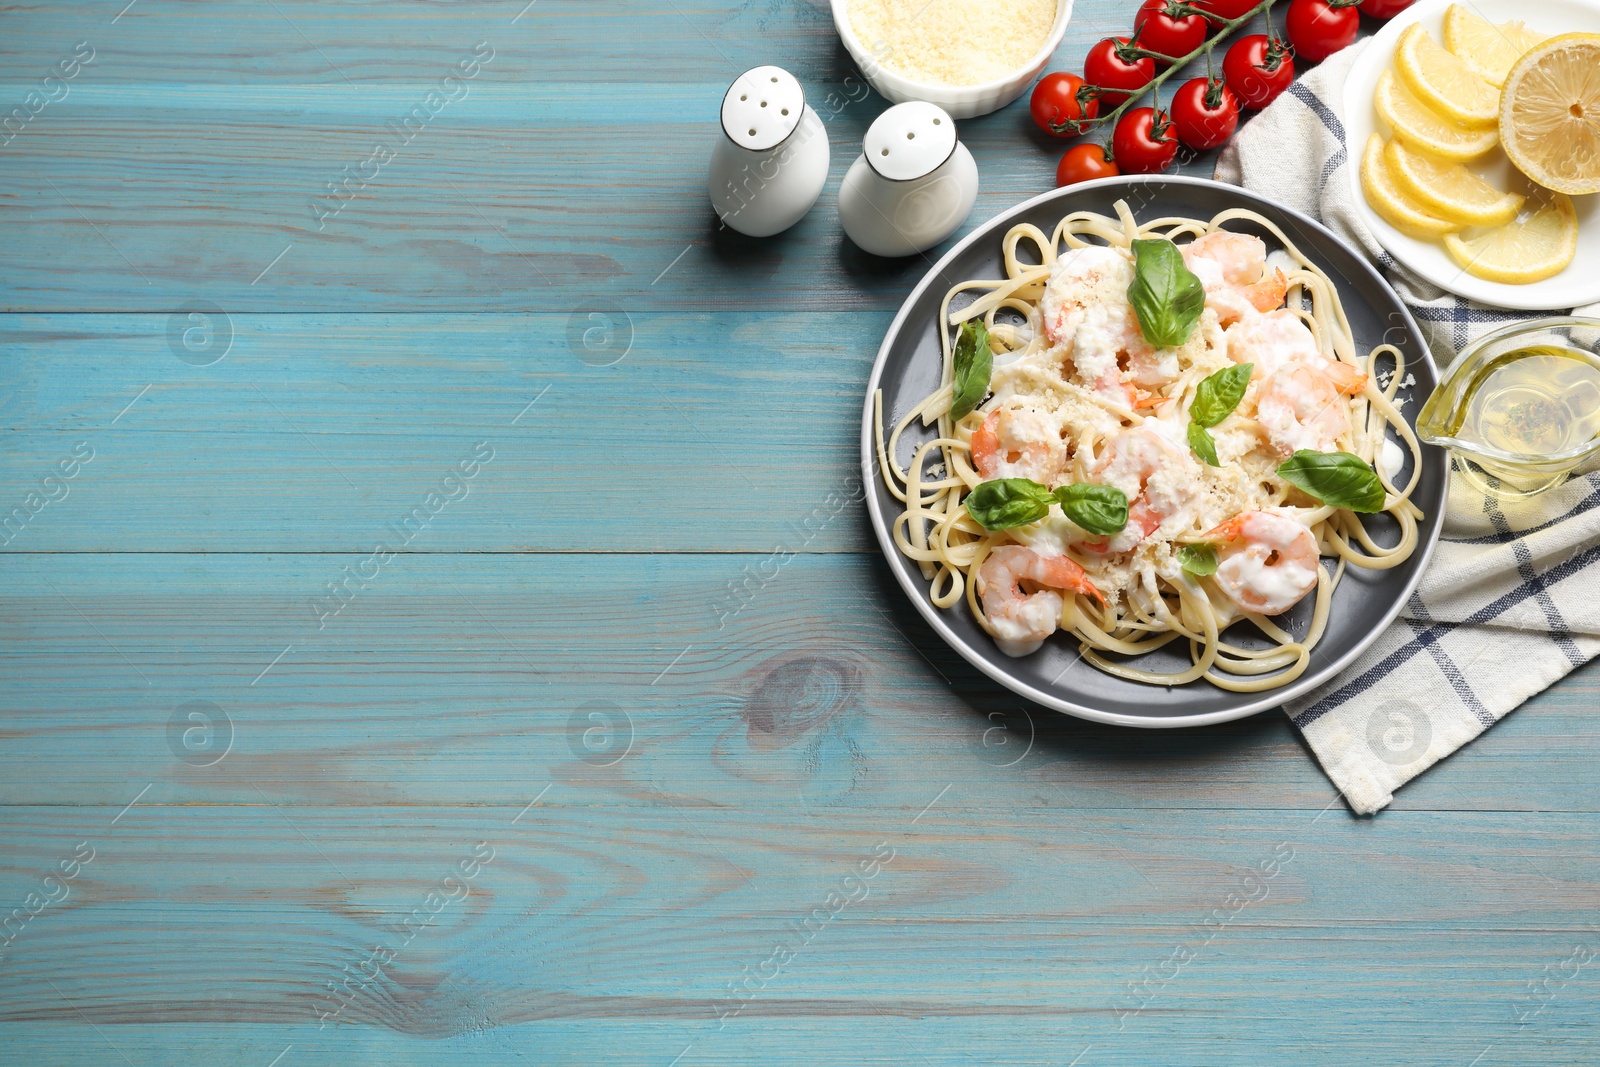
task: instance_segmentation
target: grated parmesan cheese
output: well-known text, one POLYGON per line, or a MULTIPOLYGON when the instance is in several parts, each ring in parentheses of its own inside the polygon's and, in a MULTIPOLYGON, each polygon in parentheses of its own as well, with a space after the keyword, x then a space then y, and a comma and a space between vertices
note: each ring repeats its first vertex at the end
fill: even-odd
POLYGON ((969 86, 998 80, 1021 68, 1045 44, 1055 21, 1056 0, 849 0, 847 11, 851 28, 883 65, 908 78, 921 82, 949 86, 969 86))

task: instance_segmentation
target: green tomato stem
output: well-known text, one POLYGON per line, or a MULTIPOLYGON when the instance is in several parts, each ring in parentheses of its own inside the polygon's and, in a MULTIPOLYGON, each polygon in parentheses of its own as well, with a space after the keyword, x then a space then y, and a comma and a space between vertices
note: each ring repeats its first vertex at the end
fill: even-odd
MULTIPOLYGON (((1236 29, 1261 13, 1268 12, 1280 0, 1263 0, 1238 18, 1220 21, 1220 28, 1201 45, 1183 57, 1172 58, 1132 45, 1122 46, 1129 52, 1171 63, 1168 69, 1155 76, 1143 87, 1130 93, 1127 99, 1106 115, 1079 121, 1083 133, 1119 119, 1130 107, 1149 93, 1153 93, 1172 75, 1193 59, 1203 54, 1207 56, 1209 70, 1211 50, 1236 29)), ((1103 93, 1103 87, 1086 85, 1085 89, 1103 93)), ((1216 17, 1200 9, 1195 9, 1209 18, 1216 17)))

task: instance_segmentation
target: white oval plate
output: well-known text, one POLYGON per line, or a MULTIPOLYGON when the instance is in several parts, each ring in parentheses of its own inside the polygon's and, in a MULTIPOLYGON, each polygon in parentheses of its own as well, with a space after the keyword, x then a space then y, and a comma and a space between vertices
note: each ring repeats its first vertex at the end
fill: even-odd
MULTIPOLYGON (((1359 216, 1381 245, 1410 271, 1450 292, 1492 306, 1523 310, 1566 309, 1600 300, 1600 194, 1572 198, 1579 219, 1580 233, 1577 256, 1563 271, 1544 281, 1519 286, 1472 277, 1451 259, 1443 244, 1413 239, 1392 228, 1368 206, 1360 186, 1359 158, 1371 132, 1388 133, 1378 120, 1372 100, 1382 70, 1391 67, 1397 38, 1408 25, 1421 22, 1441 45, 1443 12, 1453 0, 1421 0, 1395 17, 1375 37, 1353 64, 1344 92, 1344 115, 1350 161, 1347 167, 1359 216)), ((1576 0, 1470 0, 1471 11, 1493 22, 1521 19, 1531 29, 1545 33, 1600 32, 1600 5, 1576 0)), ((1498 147, 1468 167, 1501 189, 1511 189, 1524 180, 1498 147)))

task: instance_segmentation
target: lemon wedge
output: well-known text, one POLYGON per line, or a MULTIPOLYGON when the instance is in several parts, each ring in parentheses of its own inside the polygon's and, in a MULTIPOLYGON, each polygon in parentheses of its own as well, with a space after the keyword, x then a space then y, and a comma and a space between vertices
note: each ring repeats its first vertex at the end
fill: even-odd
POLYGON ((1543 280, 1560 272, 1574 260, 1577 248, 1578 224, 1570 199, 1559 193, 1550 193, 1529 218, 1488 230, 1446 234, 1443 240, 1449 253, 1468 273, 1488 280, 1512 284, 1524 284, 1543 280))
POLYGON ((1496 130, 1469 128, 1442 118, 1423 104, 1395 78, 1391 71, 1385 70, 1379 78, 1374 99, 1375 109, 1380 119, 1391 128, 1394 134, 1414 149, 1447 161, 1463 162, 1479 157, 1494 147, 1498 140, 1496 130))
POLYGON ((1600 191, 1600 34, 1574 33, 1550 38, 1521 56, 1505 80, 1499 112, 1499 131, 1505 151, 1515 166, 1535 182, 1560 193, 1585 194, 1600 191))
POLYGON ((1395 68, 1401 80, 1417 98, 1440 116, 1474 128, 1487 128, 1495 125, 1499 112, 1499 98, 1493 86, 1454 55, 1443 48, 1418 24, 1413 24, 1401 34, 1395 53, 1395 68))
POLYGON ((1385 160, 1397 186, 1413 200, 1430 213, 1462 226, 1502 227, 1514 219, 1524 200, 1521 195, 1502 192, 1459 164, 1441 162, 1408 148, 1400 140, 1390 140, 1384 148, 1385 160))
POLYGON ((1453 4, 1446 10, 1443 21, 1443 42, 1446 48, 1475 73, 1496 86, 1501 86, 1515 63, 1525 53, 1549 36, 1529 30, 1520 22, 1492 23, 1459 4, 1453 4))
POLYGON ((1420 240, 1434 240, 1461 227, 1458 223, 1438 218, 1414 202, 1398 187, 1389 171, 1384 154, 1384 139, 1375 133, 1370 135, 1361 159, 1359 174, 1363 191, 1369 204, 1379 216, 1402 233, 1420 240))

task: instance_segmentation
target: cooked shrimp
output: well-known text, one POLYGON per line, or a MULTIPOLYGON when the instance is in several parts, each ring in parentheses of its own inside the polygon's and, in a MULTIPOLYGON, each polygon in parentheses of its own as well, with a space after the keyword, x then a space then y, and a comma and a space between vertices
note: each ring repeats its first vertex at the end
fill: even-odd
POLYGON ((1293 362, 1315 365, 1328 361, 1318 347, 1315 336, 1299 317, 1286 308, 1265 314, 1253 315, 1229 326, 1225 332, 1228 355, 1233 363, 1254 363, 1253 377, 1262 378, 1293 362))
POLYGON ((1115 552, 1129 551, 1154 533, 1170 518, 1186 519, 1188 506, 1198 488, 1193 461, 1157 431, 1141 426, 1123 430, 1109 440, 1093 473, 1098 482, 1120 488, 1130 501, 1128 524, 1105 544, 1105 550, 1115 552))
POLYGON ((1272 446, 1281 454, 1287 456, 1300 449, 1331 451, 1350 430, 1350 406, 1344 398, 1362 392, 1368 376, 1345 363, 1322 359, 1317 364, 1291 363, 1274 372, 1267 380, 1257 397, 1256 418, 1272 446))
POLYGON ((978 569, 976 579, 984 611, 1000 649, 1011 657, 1024 656, 1036 651, 1057 628, 1064 602, 1061 593, 1084 594, 1104 603, 1104 598, 1087 578, 1082 567, 1068 556, 1045 557, 1028 548, 1015 545, 1004 545, 990 552, 978 569))
POLYGON ((1042 413, 1032 409, 1000 408, 990 412, 971 438, 970 447, 974 467, 984 480, 1013 477, 1025 477, 1049 486, 1053 484, 1066 462, 1066 446, 1055 423, 1042 413))
MULTIPOLYGON (((1124 367, 1137 364, 1142 378, 1148 369, 1147 365, 1156 359, 1155 349, 1145 341, 1132 308, 1121 296, 1090 305, 1083 311, 1069 340, 1074 379, 1104 397, 1129 408, 1135 407, 1140 395, 1139 391, 1123 380, 1124 367)), ((1176 356, 1173 356, 1172 378, 1177 376, 1176 356)))
POLYGON ((1287 289, 1287 282, 1281 270, 1275 268, 1267 274, 1265 243, 1258 237, 1217 229, 1183 247, 1182 251, 1186 265, 1201 281, 1206 291, 1206 303, 1217 311, 1219 322, 1225 325, 1282 306, 1287 289))
POLYGON ((1124 295, 1132 279, 1132 264, 1124 253, 1106 246, 1090 245, 1082 248, 1065 250, 1055 263, 1040 304, 1046 336, 1052 345, 1069 343, 1089 307, 1101 302, 1101 298, 1114 293, 1124 295))
POLYGON ((1309 528, 1292 518, 1272 511, 1246 511, 1208 532, 1207 538, 1222 542, 1218 549, 1219 562, 1214 577, 1218 589, 1235 604, 1248 611, 1266 615, 1279 615, 1294 606, 1317 585, 1319 569, 1317 543, 1309 528))
POLYGON ((1152 387, 1158 389, 1166 386, 1178 379, 1181 369, 1177 350, 1172 348, 1157 349, 1143 342, 1141 333, 1141 343, 1128 349, 1126 355, 1127 380, 1134 385, 1152 387))

